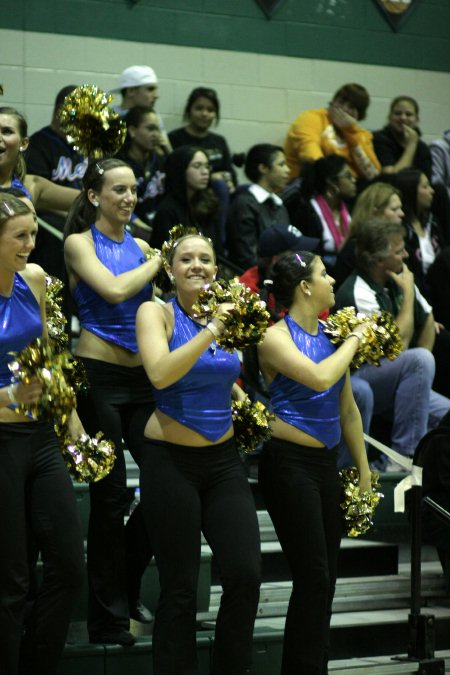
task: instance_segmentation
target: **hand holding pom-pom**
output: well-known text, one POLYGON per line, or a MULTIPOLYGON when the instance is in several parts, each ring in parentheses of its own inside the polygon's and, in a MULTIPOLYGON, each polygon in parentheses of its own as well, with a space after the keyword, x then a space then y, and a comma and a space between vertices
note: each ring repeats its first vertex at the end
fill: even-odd
POLYGON ((231 351, 235 349, 243 350, 247 347, 258 344, 262 339, 267 328, 270 317, 264 302, 260 300, 259 296, 235 278, 231 280, 218 280, 206 286, 200 291, 197 302, 193 306, 194 316, 205 316, 209 318, 218 318, 223 324, 223 331, 217 338, 217 342, 224 350, 231 351))
POLYGON ((47 419, 56 418, 61 425, 68 421, 72 410, 76 404, 76 399, 74 390, 66 380, 64 371, 71 368, 71 354, 67 352, 55 353, 49 341, 38 338, 32 342, 19 353, 14 353, 14 360, 8 365, 17 381, 28 383, 35 377, 42 386, 42 394, 37 402, 26 404, 22 403, 16 408, 20 412, 30 415, 36 419, 47 419))
POLYGON ((389 312, 374 312, 370 317, 356 312, 354 307, 347 307, 328 317, 324 325, 324 331, 333 343, 339 346, 351 335, 355 328, 361 324, 365 324, 365 329, 360 339, 357 351, 350 365, 353 368, 358 368, 365 362, 379 367, 381 358, 393 360, 402 352, 403 347, 397 324, 389 312))
POLYGON ((373 524, 373 515, 375 510, 384 494, 379 492, 380 487, 379 480, 379 475, 376 471, 371 472, 371 490, 361 494, 359 484, 359 475, 356 467, 340 471, 343 495, 341 505, 343 513, 344 529, 348 537, 355 537, 365 533, 370 529, 373 524))
POLYGON ((114 450, 116 446, 110 441, 102 440, 103 432, 98 432, 95 437, 90 437, 86 434, 82 434, 75 442, 71 442, 69 438, 65 435, 63 431, 56 429, 58 433, 62 452, 67 468, 74 479, 78 482, 97 482, 109 474, 113 467, 116 457, 114 450))
POLYGON ((275 417, 261 402, 257 401, 252 403, 248 398, 242 401, 233 401, 232 406, 232 417, 234 428, 234 432, 237 448, 243 452, 250 453, 254 452, 259 444, 270 438, 271 434, 270 422, 274 421, 275 417))

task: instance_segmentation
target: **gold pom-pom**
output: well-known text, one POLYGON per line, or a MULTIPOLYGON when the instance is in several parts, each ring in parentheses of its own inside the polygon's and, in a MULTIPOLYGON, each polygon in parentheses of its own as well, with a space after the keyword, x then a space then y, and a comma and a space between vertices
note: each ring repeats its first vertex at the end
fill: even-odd
POLYGON ((28 405, 19 404, 17 411, 27 414, 31 414, 35 419, 49 419, 54 418, 58 419, 60 424, 66 424, 76 403, 75 391, 66 381, 64 370, 71 368, 71 355, 67 352, 55 353, 49 341, 39 338, 32 342, 19 353, 13 353, 14 360, 9 363, 9 368, 17 381, 28 382, 32 376, 36 376, 43 386, 42 396, 37 403, 28 405))
POLYGON ((232 418, 236 443, 238 449, 246 453, 250 453, 254 452, 259 444, 269 439, 271 435, 271 430, 270 423, 275 420, 275 416, 259 401, 252 403, 248 398, 243 401, 232 401, 232 418))
POLYGON ((345 307, 334 314, 330 315, 324 323, 324 331, 329 337, 332 343, 338 345, 342 344, 355 327, 366 322, 366 328, 362 336, 356 353, 350 365, 353 368, 358 368, 365 362, 379 367, 381 358, 393 360, 402 352, 403 347, 397 324, 391 314, 385 311, 372 313, 369 317, 363 314, 356 312, 354 307, 345 307))
POLYGON ((340 475, 343 493, 341 507, 343 514, 344 530, 348 537, 356 537, 367 532, 373 526, 373 514, 381 499, 384 495, 380 492, 379 475, 376 471, 371 471, 371 491, 366 491, 361 494, 359 486, 359 474, 356 467, 340 470, 340 475))
MULTIPOLYGON (((178 241, 182 238, 189 235, 199 235, 199 232, 197 228, 179 224, 172 227, 169 231, 169 239, 162 243, 161 254, 165 265, 167 266, 173 258, 173 250, 178 245, 178 241)), ((208 239, 210 242, 212 247, 212 241, 208 239)))
POLYGON ((63 457, 70 474, 78 482, 97 482, 109 474, 113 467, 116 457, 114 450, 116 446, 110 441, 102 440, 103 435, 102 432, 98 432, 95 437, 91 437, 86 434, 82 434, 75 443, 70 440, 65 429, 55 428, 58 436, 63 457))
MULTIPOLYGON (((55 353, 62 353, 67 350, 68 342, 68 336, 64 329, 67 321, 61 309, 62 299, 60 295, 64 287, 63 282, 56 277, 46 276, 46 307, 47 327, 50 343, 55 353)), ((66 353, 67 358, 63 367, 66 380, 76 393, 82 391, 86 392, 89 388, 89 384, 86 370, 84 364, 78 359, 66 353)))
POLYGON ((215 317, 220 318, 224 325, 224 332, 215 340, 226 351, 241 350, 260 343, 267 328, 270 318, 265 302, 261 301, 260 297, 239 281, 237 277, 230 280, 217 280, 200 290, 197 302, 193 306, 194 316, 211 318, 215 317), (217 309, 219 305, 225 303, 230 303, 234 306, 224 314, 218 314, 217 309))
POLYGON ((126 136, 126 124, 109 106, 113 99, 112 95, 107 94, 94 85, 83 85, 78 87, 65 98, 59 113, 61 124, 69 140, 82 155, 95 159, 115 155, 122 146, 126 136))
POLYGON ((60 294, 64 286, 63 282, 56 277, 46 276, 46 297, 45 302, 46 306, 47 328, 49 338, 53 343, 54 351, 61 352, 68 348, 68 336, 64 329, 67 321, 61 309, 62 301, 60 294))

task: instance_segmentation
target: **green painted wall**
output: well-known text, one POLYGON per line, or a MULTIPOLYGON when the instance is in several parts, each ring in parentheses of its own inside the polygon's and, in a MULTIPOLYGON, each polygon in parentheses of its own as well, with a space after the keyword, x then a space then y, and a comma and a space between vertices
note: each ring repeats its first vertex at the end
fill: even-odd
POLYGON ((399 32, 394 32, 373 0, 286 0, 270 21, 254 0, 139 0, 135 5, 129 0, 6 0, 0 0, 0 27, 20 30, 77 35, 250 52, 414 68, 450 72, 450 0, 417 0, 417 7, 399 32))

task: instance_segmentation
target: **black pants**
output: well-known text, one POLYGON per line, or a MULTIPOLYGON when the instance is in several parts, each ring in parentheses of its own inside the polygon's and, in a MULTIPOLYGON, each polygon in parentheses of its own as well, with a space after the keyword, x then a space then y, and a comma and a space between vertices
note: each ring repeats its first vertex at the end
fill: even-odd
POLYGON ((29 423, 0 423, 0 674, 15 675, 19 672, 19 656, 21 672, 39 675, 54 675, 63 649, 74 601, 81 588, 84 575, 84 555, 79 515, 71 479, 65 466, 51 424, 33 422, 29 423), (25 609, 33 572, 29 562, 35 557, 29 547, 30 542, 40 552, 43 564, 43 579, 38 588, 25 626, 25 609))
POLYGON ((125 367, 91 359, 81 358, 87 369, 90 388, 87 397, 78 397, 78 412, 87 432, 92 435, 101 430, 106 438, 114 442, 116 459, 113 469, 110 474, 100 481, 90 485, 90 513, 87 556, 89 591, 88 630, 91 636, 129 626, 128 585, 126 558, 126 546, 130 549, 129 558, 137 563, 138 569, 130 570, 131 582, 139 588, 141 574, 152 556, 151 550, 139 507, 134 511, 129 523, 133 535, 126 538, 124 519, 129 503, 126 486, 126 467, 123 449, 123 441, 139 466, 145 425, 154 408, 151 387, 143 367, 125 367))
POLYGON ((336 464, 336 450, 306 447, 272 438, 264 447, 260 461, 259 480, 265 502, 284 553, 289 563, 293 581, 293 587, 286 618, 281 675, 318 675, 327 672, 331 608, 335 587, 337 563, 341 536, 340 485, 336 464))
POLYGON ((254 621, 257 609, 261 570, 259 531, 254 502, 243 467, 233 440, 214 446, 192 447, 147 440, 141 458, 141 501, 159 572, 161 592, 155 618, 153 637, 154 672, 160 675, 195 675, 197 671, 196 648, 196 597, 201 551, 201 532, 203 532, 214 554, 220 571, 223 593, 217 618, 212 675, 241 675, 249 669, 254 621))

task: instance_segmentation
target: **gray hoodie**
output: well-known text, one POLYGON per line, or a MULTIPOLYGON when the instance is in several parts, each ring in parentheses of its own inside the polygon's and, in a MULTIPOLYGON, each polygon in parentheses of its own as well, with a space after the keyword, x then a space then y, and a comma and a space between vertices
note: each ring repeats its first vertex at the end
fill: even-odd
POLYGON ((429 145, 432 157, 432 183, 445 185, 450 199, 450 129, 443 133, 443 138, 433 141, 429 145))

